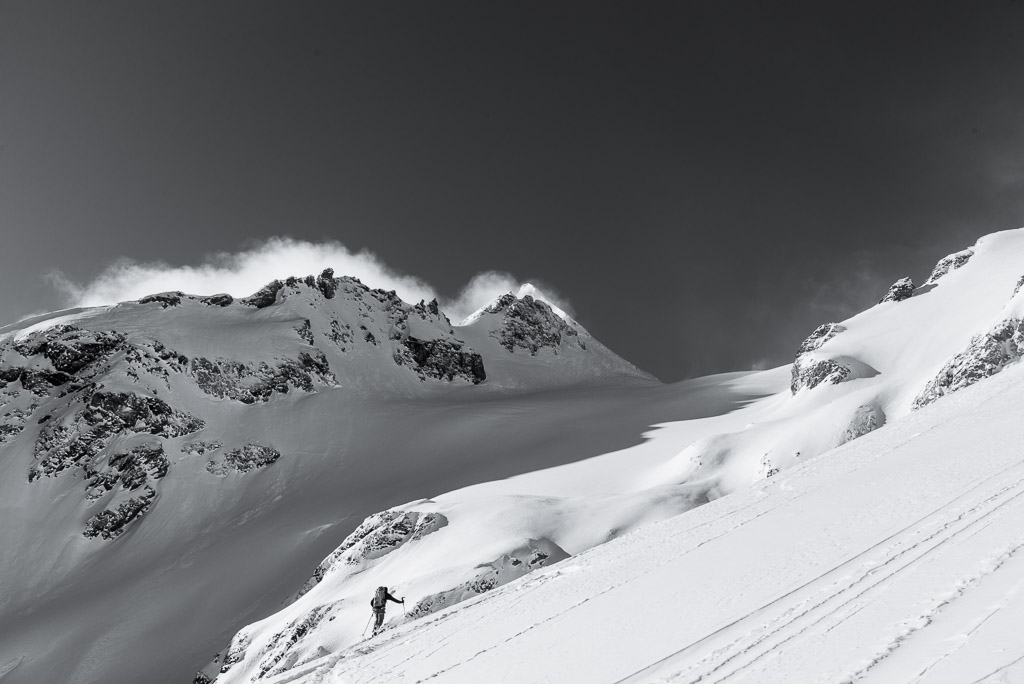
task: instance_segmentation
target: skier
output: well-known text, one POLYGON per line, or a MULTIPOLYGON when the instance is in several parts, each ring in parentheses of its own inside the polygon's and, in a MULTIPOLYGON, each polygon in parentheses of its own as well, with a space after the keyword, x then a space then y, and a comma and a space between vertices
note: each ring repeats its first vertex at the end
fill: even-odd
POLYGON ((392 596, 388 591, 387 587, 381 586, 376 591, 374 596, 370 602, 375 618, 376 618, 372 634, 375 635, 381 631, 385 615, 386 605, 386 601, 390 600, 396 603, 400 603, 404 605, 405 601, 404 597, 400 600, 392 596))

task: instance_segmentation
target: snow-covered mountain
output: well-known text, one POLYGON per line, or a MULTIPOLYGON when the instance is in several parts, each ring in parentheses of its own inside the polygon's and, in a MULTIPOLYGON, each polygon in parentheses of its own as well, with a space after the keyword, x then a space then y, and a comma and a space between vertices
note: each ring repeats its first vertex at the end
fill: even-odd
MULTIPOLYGON (((846 321, 823 323, 797 348, 793 365, 771 371, 715 377, 677 388, 675 398, 709 402, 706 412, 657 425, 640 443, 608 446, 603 455, 443 493, 423 487, 422 497, 370 516, 314 569, 299 596, 276 614, 242 629, 200 676, 221 682, 548 681, 716 681, 753 676, 749 681, 850 681, 868 673, 893 682, 933 655, 948 674, 954 651, 926 641, 904 670, 877 666, 949 605, 1012 560, 1021 545, 1016 471, 1024 468, 1015 421, 1024 400, 1017 386, 1022 370, 988 381, 1024 356, 1024 229, 986 236, 970 249, 942 259, 920 289, 909 278, 898 281, 876 306, 846 321), (392 613, 391 632, 362 642, 372 588, 385 584, 408 599, 408 615, 392 613), (936 548, 934 574, 924 569, 936 548)), ((959 622, 928 633, 951 638, 959 622)), ((669 389, 647 392, 650 401, 667 400, 669 389)), ((1020 588, 1011 582, 984 585, 991 591, 1020 588)), ((600 429, 597 415, 577 430, 600 429)))
POLYGON ((544 467, 600 453, 597 445, 583 440, 534 448, 537 430, 592 407, 579 398, 608 385, 630 393, 660 386, 654 379, 613 354, 574 322, 567 322, 533 297, 504 299, 472 325, 454 327, 434 302, 409 305, 395 295, 325 271, 321 276, 275 281, 247 299, 164 293, 110 307, 60 312, 0 328, 0 657, 0 682, 131 682, 188 680, 241 625, 271 612, 303 583, 304 575, 367 515, 415 496, 544 467), (567 413, 546 413, 529 397, 540 390, 560 395, 567 413), (492 445, 482 434, 501 438, 492 445))
POLYGON ((846 321, 822 323, 796 350, 795 363, 768 372, 727 374, 664 386, 615 355, 537 293, 522 291, 500 297, 457 326, 433 303, 413 304, 333 274, 274 282, 247 299, 166 293, 119 305, 40 316, 0 331, 0 682, 243 681, 635 681, 720 679, 756 673, 751 681, 802 681, 819 642, 828 646, 839 680, 920 634, 945 609, 923 598, 935 586, 956 599, 1015 561, 1013 505, 980 519, 952 550, 935 575, 907 574, 920 587, 886 613, 859 601, 861 586, 880 592, 896 584, 874 567, 894 567, 968 522, 1014 493, 1015 416, 1023 314, 1024 232, 1010 230, 942 260, 920 288, 903 278, 874 307, 846 321), (387 632, 363 643, 372 588, 383 584, 407 599, 408 617, 391 606, 387 632), (782 661, 777 643, 804 647, 802 660, 782 661), (973 453, 963 451, 982 435, 992 437, 973 453))

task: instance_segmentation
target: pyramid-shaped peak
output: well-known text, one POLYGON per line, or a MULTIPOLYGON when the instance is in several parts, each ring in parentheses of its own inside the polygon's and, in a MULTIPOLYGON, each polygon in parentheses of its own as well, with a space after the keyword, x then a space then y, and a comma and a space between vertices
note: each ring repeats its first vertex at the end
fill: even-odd
POLYGON ((546 295, 530 282, 521 284, 517 291, 510 291, 496 297, 484 306, 478 309, 463 320, 459 325, 468 326, 480 319, 483 315, 503 312, 514 303, 528 298, 533 301, 542 302, 555 314, 569 324, 578 325, 563 309, 554 303, 553 299, 546 295))

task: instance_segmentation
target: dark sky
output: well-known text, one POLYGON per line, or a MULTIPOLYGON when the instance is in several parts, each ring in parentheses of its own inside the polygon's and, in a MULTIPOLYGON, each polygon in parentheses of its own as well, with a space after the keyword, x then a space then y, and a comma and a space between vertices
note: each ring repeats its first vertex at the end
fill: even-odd
POLYGON ((1024 224, 1024 2, 720 2, 620 3, 358 2, 61 2, 0 0, 0 322, 64 303, 42 275, 56 268, 78 283, 94 278, 117 257, 193 265, 213 251, 237 251, 272 236, 341 241, 352 249, 370 249, 398 272, 417 275, 451 297, 478 271, 496 269, 551 284, 570 301, 579 321, 610 347, 665 380, 788 362, 799 342, 820 322, 840 319, 875 302, 891 282, 907 274, 922 282, 936 260, 988 233, 1024 224))

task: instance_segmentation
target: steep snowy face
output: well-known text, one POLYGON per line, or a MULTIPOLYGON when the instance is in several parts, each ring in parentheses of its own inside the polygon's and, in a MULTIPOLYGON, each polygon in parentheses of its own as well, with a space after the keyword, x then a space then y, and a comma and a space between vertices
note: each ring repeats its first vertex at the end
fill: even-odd
MULTIPOLYGON (((647 523, 669 517, 750 486, 864 436, 911 418, 914 411, 1011 366, 1024 353, 1024 296, 1019 294, 1024 264, 1023 229, 986 236, 972 248, 941 260, 926 285, 916 289, 910 279, 899 280, 878 305, 845 321, 821 325, 797 347, 794 363, 789 367, 722 381, 721 389, 744 387, 761 397, 738 410, 660 425, 643 443, 580 462, 482 484, 408 503, 368 518, 353 537, 316 568, 297 600, 274 616, 241 630, 225 654, 203 672, 223 683, 285 679, 316 670, 312 664, 361 640, 366 598, 378 584, 398 585, 413 610, 392 620, 394 626, 483 593, 538 568, 623 535, 647 523), (296 626, 307 625, 314 616, 317 624, 292 640, 296 626), (423 520, 431 520, 428 534, 415 531, 423 520)), ((573 323, 551 315, 543 303, 508 295, 482 310, 461 332, 480 350, 496 345, 517 360, 543 355, 567 357, 593 345, 580 329, 574 336, 565 329, 573 323)))

